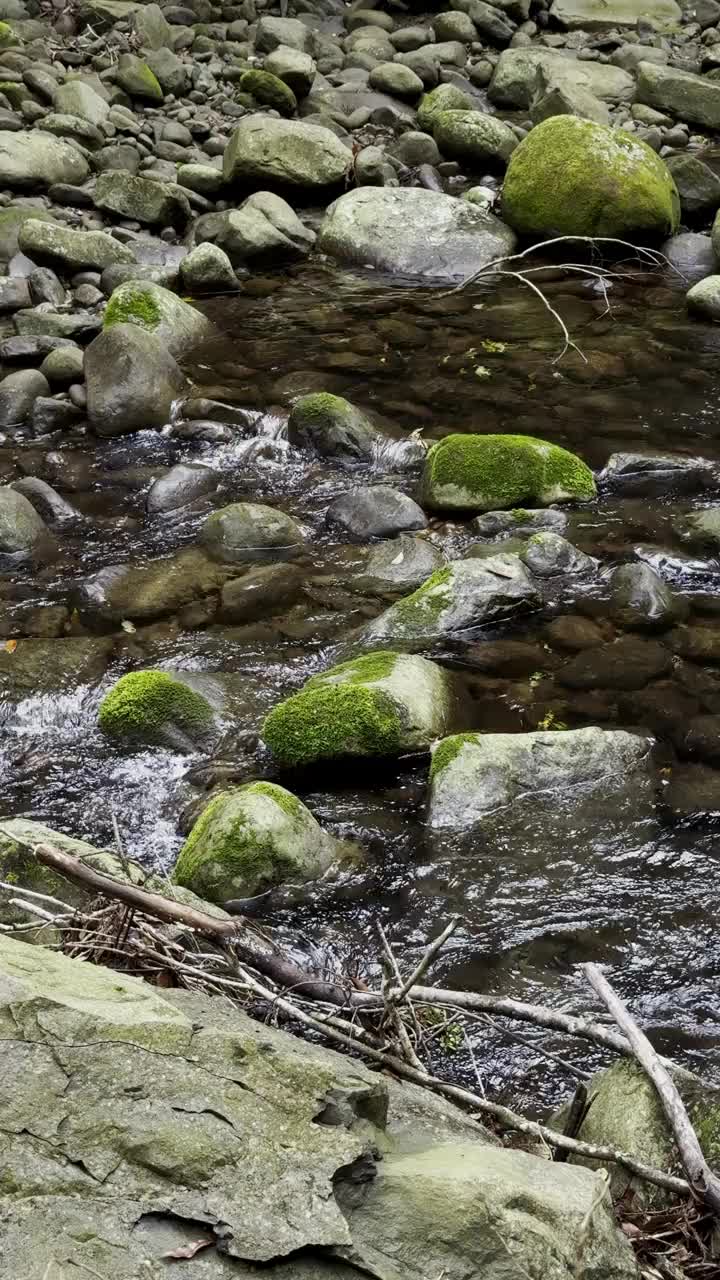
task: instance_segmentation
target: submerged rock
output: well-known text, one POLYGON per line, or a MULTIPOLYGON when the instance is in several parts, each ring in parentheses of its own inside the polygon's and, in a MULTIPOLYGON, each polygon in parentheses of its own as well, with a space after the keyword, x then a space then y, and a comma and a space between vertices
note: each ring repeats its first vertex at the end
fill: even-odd
POLYGON ((309 446, 322 456, 363 460, 371 460, 381 435, 364 414, 344 398, 323 391, 298 398, 292 407, 288 423, 288 438, 291 444, 301 447, 309 446))
POLYGON ((646 144, 630 134, 570 116, 554 116, 535 127, 514 152, 509 163, 502 194, 502 217, 517 231, 525 235, 567 235, 615 237, 633 241, 664 238, 677 231, 680 217, 679 197, 672 176, 662 160, 646 144))
POLYGON ((0 559, 7 556, 19 560, 30 557, 47 532, 45 522, 25 496, 14 489, 6 486, 0 486, 0 559))
POLYGON ((104 318, 104 327, 106 331, 117 325, 134 325, 159 339, 169 354, 176 357, 183 355, 214 332, 214 325, 194 307, 185 302, 172 292, 155 283, 139 280, 132 280, 120 285, 113 291, 106 308, 104 318))
POLYGON ((443 565, 445 559, 442 552, 425 539, 403 534, 373 548, 369 555, 361 573, 352 580, 351 586, 364 590, 390 595, 412 590, 421 585, 429 576, 443 565))
POLYGON ((539 606, 540 596, 529 574, 517 555, 497 554, 485 559, 471 559, 455 561, 432 574, 418 590, 394 604, 366 627, 362 635, 369 642, 399 642, 423 645, 491 623, 507 619, 539 606))
POLYGON ((276 706, 263 722, 262 735, 275 758, 284 766, 308 765, 323 759, 334 759, 349 756, 392 756, 428 749, 431 742, 445 731, 454 711, 450 677, 434 663, 419 657, 385 651, 366 654, 311 678, 299 693, 276 706))
POLYGON ((560 535, 552 531, 546 531, 533 534, 520 554, 522 561, 535 576, 543 578, 552 578, 560 575, 573 576, 590 572, 597 567, 597 561, 584 553, 560 535))
POLYGON ((134 323, 116 323, 95 338, 86 351, 84 365, 87 393, 87 410, 89 422, 99 436, 113 436, 139 430, 161 427, 169 421, 173 403, 185 391, 186 379, 161 338, 134 323))
POLYGON ((175 882, 215 902, 222 903, 230 899, 253 896, 283 882, 303 883, 321 877, 344 851, 342 844, 325 833, 306 806, 286 789, 269 782, 254 782, 234 790, 216 795, 197 820, 179 855, 173 876, 175 882))
POLYGON ((516 243, 514 233, 496 217, 470 202, 432 191, 415 188, 362 187, 344 194, 328 208, 319 233, 318 248, 341 262, 363 267, 369 266, 391 274, 451 281, 463 280, 499 257, 513 252, 516 243))
POLYGON ((153 483, 147 495, 146 507, 149 514, 162 514, 183 509, 200 498, 216 491, 220 481, 219 473, 201 463, 178 463, 163 476, 153 483))
POLYGON ((99 726, 109 737, 135 744, 156 744, 182 749, 191 749, 206 740, 214 731, 214 717, 212 708, 205 698, 175 675, 160 670, 146 670, 130 673, 120 678, 102 700, 98 714, 99 726))
POLYGON ((571 500, 586 501, 595 496, 595 484, 592 473, 581 459, 560 447, 532 437, 509 435, 448 435, 432 447, 427 455, 423 478, 423 502, 434 510, 489 511, 504 507, 517 508, 524 502, 547 504, 571 500))
POLYGON ((670 454, 643 454, 628 452, 619 452, 611 455, 598 478, 600 483, 629 496, 654 496, 659 493, 676 492, 691 492, 716 485, 719 477, 717 465, 707 459, 670 454))
POLYGON ((688 611, 684 601, 677 599, 671 590, 648 564, 635 563, 622 565, 613 571, 610 581, 611 591, 611 606, 614 619, 623 627, 633 630, 662 630, 672 625, 688 611))
POLYGON ((652 786, 648 739, 622 731, 592 727, 574 730, 509 734, 462 733, 445 739, 434 748, 430 776, 429 816, 432 827, 462 829, 486 822, 495 827, 506 818, 516 819, 522 801, 529 802, 543 793, 553 795, 555 804, 570 805, 584 794, 600 789, 606 799, 633 789, 641 805, 641 792, 647 801, 652 786))

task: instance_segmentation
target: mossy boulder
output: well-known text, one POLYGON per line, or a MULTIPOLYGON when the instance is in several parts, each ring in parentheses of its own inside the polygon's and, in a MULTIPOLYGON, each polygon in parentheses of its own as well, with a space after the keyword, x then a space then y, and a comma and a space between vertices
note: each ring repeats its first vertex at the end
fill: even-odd
POLYGON ((243 73, 239 81, 240 92, 249 94, 259 103, 275 109, 283 116, 293 116, 297 109, 297 100, 292 89, 277 76, 265 70, 252 69, 243 73))
POLYGON ((596 488, 593 474, 584 462, 571 452, 541 439, 519 435, 454 435, 447 436, 431 448, 427 455, 423 478, 423 503, 433 509, 481 512, 541 505, 567 501, 588 501, 596 495, 596 488))
POLYGON ((417 109, 417 122, 420 130, 433 133, 435 117, 441 112, 450 111, 469 111, 474 109, 475 103, 471 97, 455 85, 449 83, 440 85, 423 96, 417 109))
MULTIPOLYGON (((657 1092, 640 1066, 632 1060, 624 1059, 596 1074, 588 1084, 590 1106, 577 1136, 579 1140, 631 1153, 638 1161, 664 1171, 684 1176, 681 1160, 657 1092)), ((675 1065, 672 1070, 673 1079, 688 1110, 707 1161, 716 1172, 720 1172, 720 1090, 707 1084, 685 1069, 675 1065)), ((650 1208, 669 1203, 668 1192, 636 1177, 618 1164, 608 1167, 614 1200, 628 1194, 650 1208)), ((563 1107, 554 1120, 557 1127, 562 1127, 567 1112, 563 1107)), ((572 1163, 591 1163, 572 1157, 572 1163)))
POLYGON ((255 782, 215 796, 198 819, 180 853, 174 873, 175 882, 218 904, 233 898, 252 896, 285 881, 300 883, 322 876, 343 851, 342 844, 325 833, 306 806, 290 792, 271 782, 255 782))
POLYGON ((224 564, 238 564, 267 559, 277 560, 291 557, 297 553, 305 539, 298 524, 283 511, 262 504, 248 503, 234 503, 215 511, 205 520, 200 533, 200 543, 213 559, 224 564))
POLYGON ((177 357, 182 355, 211 335, 215 328, 199 311, 162 286, 146 281, 135 280, 125 282, 114 290, 107 304, 104 316, 104 330, 119 324, 131 324, 151 333, 160 340, 171 355, 177 357))
POLYGON ((489 164, 504 168, 518 145, 518 138, 510 126, 498 118, 476 110, 442 110, 432 116, 432 134, 444 156, 466 162, 477 167, 483 167, 489 164))
POLYGON ((164 93, 161 85, 157 78, 145 61, 135 55, 126 53, 121 55, 118 61, 116 72, 116 81, 128 95, 152 103, 161 103, 164 99, 164 93))
POLYGON ((301 691, 273 709, 263 723, 262 736, 278 762, 291 767, 308 765, 320 760, 352 756, 367 757, 393 756, 426 749, 451 721, 453 710, 452 680, 442 668, 424 658, 387 651, 369 653, 332 668, 308 681, 301 691))
POLYGON ((128 673, 120 678, 101 701, 97 719, 101 730, 111 738, 137 744, 163 745, 186 750, 206 741, 211 737, 215 726, 213 709, 205 698, 176 676, 157 669, 128 673))
POLYGON ((573 235, 614 237, 641 242, 665 238, 677 232, 680 219, 680 202, 676 186, 666 165, 649 146, 630 134, 571 116, 553 116, 535 127, 514 151, 509 164, 502 193, 502 218, 519 233, 531 236, 573 235))
POLYGON ((329 393, 320 392, 301 397, 292 407, 288 424, 288 438, 291 444, 301 447, 312 447, 319 455, 364 460, 372 458, 379 435, 378 431, 361 411, 344 398, 329 393))

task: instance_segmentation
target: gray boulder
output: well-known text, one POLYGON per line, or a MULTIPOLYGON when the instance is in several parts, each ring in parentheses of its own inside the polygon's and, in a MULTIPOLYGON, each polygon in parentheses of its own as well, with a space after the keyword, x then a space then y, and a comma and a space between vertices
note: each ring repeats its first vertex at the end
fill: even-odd
POLYGON ((558 533, 550 530, 533 533, 519 556, 526 566, 536 577, 551 578, 559 576, 574 576, 591 572, 597 567, 597 561, 582 552, 558 533))
POLYGON ((720 128, 720 82, 674 67, 656 65, 651 63, 641 63, 638 70, 636 101, 680 119, 713 130, 720 128))
POLYGON ((185 378, 162 338, 146 331, 134 324, 118 323, 95 338, 85 352, 85 372, 88 420, 98 435, 113 436, 137 430, 161 427, 169 421, 173 402, 182 394, 186 385, 185 378))
POLYGON ((171 291, 149 281, 132 280, 118 286, 112 293, 105 311, 104 326, 107 330, 118 324, 131 324, 156 337, 163 343, 170 354, 179 357, 201 343, 215 331, 212 323, 194 307, 185 302, 171 291))
POLYGON ((718 465, 707 459, 667 453, 645 454, 630 452, 620 452, 611 455, 598 478, 601 485, 628 496, 654 496, 661 492, 689 493, 716 487, 718 479, 718 465))
POLYGON ((344 398, 327 393, 320 392, 301 397, 293 404, 288 423, 288 438, 291 444, 301 447, 309 447, 322 456, 359 460, 368 460, 373 457, 381 435, 363 413, 344 398))
POLYGON ((668 156, 667 166, 672 176, 679 193, 682 211, 686 220, 690 221, 715 212, 720 204, 720 179, 706 163, 696 156, 688 155, 668 156))
POLYGON ((488 93, 490 100, 500 106, 527 110, 531 106, 536 89, 538 68, 550 75, 555 86, 580 87, 603 101, 613 103, 631 101, 635 92, 635 79, 622 69, 589 61, 579 61, 555 50, 519 47, 504 50, 498 59, 488 93))
POLYGON ((237 564, 266 559, 275 560, 295 555, 305 541, 302 532, 293 519, 280 510, 256 503, 235 503, 212 513, 205 521, 200 532, 199 542, 213 559, 224 564, 237 564))
POLYGON ((216 491, 220 478, 217 472, 205 465, 194 463, 179 463, 152 484, 146 499, 146 509, 150 515, 163 514, 183 509, 198 499, 216 491))
POLYGON ((149 51, 146 56, 146 64, 166 94, 183 95, 191 85, 191 65, 182 61, 171 49, 164 47, 156 50, 149 51))
POLYGON ((601 31, 616 28, 635 28, 639 20, 648 21, 660 29, 677 25, 681 20, 681 8, 674 0, 554 0, 551 9, 551 17, 565 30, 601 31))
POLYGON ((307 53, 312 52, 312 34, 309 28, 298 19, 263 16, 257 24, 255 39, 255 47, 258 53, 270 53, 279 47, 286 46, 307 53))
POLYGON ((279 45, 264 60, 264 70, 278 77, 291 89, 298 99, 302 99, 310 93, 317 71, 316 64, 310 55, 292 47, 279 45))
POLYGON ((690 311, 714 323, 720 323, 720 274, 714 274, 704 278, 691 287, 686 296, 687 307, 690 311))
POLYGON ((714 505, 695 512, 691 512, 676 518, 673 523, 674 530, 681 539, 695 548, 702 549, 717 554, 720 550, 720 506, 714 505))
POLYGON ((186 195, 176 184, 160 182, 150 178, 136 176, 125 170, 108 170, 97 177, 92 198, 97 208, 108 211, 121 217, 136 220, 149 225, 174 225, 183 226, 191 219, 191 211, 186 195))
POLYGON ((142 566, 132 563, 111 564, 84 579, 75 592, 75 603, 82 621, 94 628, 101 626, 116 627, 124 619, 142 622, 148 622, 175 614, 185 606, 219 591, 226 580, 238 571, 220 565, 196 547, 190 547, 142 566))
POLYGON ((10 487, 0 485, 0 557, 9 556, 20 559, 31 556, 46 532, 45 523, 25 496, 10 487))
POLYGON ((424 91, 423 81, 411 68, 400 63, 392 62, 382 62, 371 70, 368 82, 372 89, 413 102, 417 100, 424 91))
POLYGON ((511 127, 496 117, 479 111, 465 111, 449 110, 436 113, 432 120, 433 135, 442 153, 449 158, 461 160, 479 167, 495 164, 504 167, 518 143, 518 139, 511 127))
POLYGON ((694 283, 715 272, 717 267, 717 261, 710 235, 694 232, 683 232, 672 237, 661 246, 661 250, 673 268, 690 283, 694 283))
POLYGON ((241 263, 268 255, 281 255, 285 257, 294 257, 306 255, 315 244, 315 234, 303 224, 289 204, 279 196, 269 192, 255 192, 237 209, 221 214, 213 232, 213 239, 225 252, 232 263, 241 263))
POLYGON ((402 535, 372 548, 359 575, 350 582, 352 588, 382 595, 392 596, 414 590, 444 564, 444 557, 441 551, 424 538, 402 535))
POLYGON ((373 267, 388 274, 453 282, 466 278, 496 258, 513 252, 516 242, 514 233, 495 217, 470 203, 439 193, 418 188, 375 188, 365 187, 347 193, 329 206, 319 232, 318 246, 321 251, 347 264, 373 267))
POLYGON ((102 271, 105 267, 118 263, 133 263, 135 259, 131 249, 107 233, 99 231, 79 231, 50 222, 32 219, 22 223, 18 237, 21 250, 32 259, 48 259, 59 262, 72 271, 88 268, 102 271))
POLYGON ((171 44, 172 28, 165 18, 159 5, 154 3, 139 5, 132 18, 132 25, 144 48, 150 50, 157 50, 171 44))
POLYGON ((38 187, 48 187, 56 183, 68 183, 81 186, 89 175, 89 166, 85 158, 75 147, 50 134, 36 129, 31 132, 0 132, 0 184, 11 188, 30 189, 38 187))
POLYGON ((253 114, 243 119, 233 134, 225 150, 223 164, 224 179, 227 183, 246 182, 278 183, 283 186, 314 189, 331 186, 343 181, 352 163, 352 151, 329 129, 302 121, 284 120, 253 114))
POLYGON ((180 262, 180 273, 185 289, 193 293, 213 293, 239 289, 239 285, 230 258, 217 244, 200 243, 180 262))
POLYGON ((424 645, 491 623, 504 620, 539 606, 540 598, 529 574, 517 556, 500 553, 484 560, 474 559, 455 561, 433 573, 419 589, 391 606, 363 630, 364 640, 375 643, 389 641, 424 645))
POLYGON ((11 488, 28 499, 42 519, 53 529, 66 529, 83 523, 84 519, 81 513, 50 485, 36 477, 28 476, 13 482, 11 488))
POLYGON ((326 517, 328 523, 337 526, 352 536, 364 540, 375 538, 391 537, 404 531, 422 529, 427 526, 427 519, 421 508, 407 495, 384 484, 358 488, 337 498, 328 509, 326 517))
POLYGON ((598 790, 606 803, 612 798, 624 800, 634 791, 638 810, 650 807, 653 787, 648 740, 624 731, 592 727, 575 730, 525 733, 462 733, 441 741, 434 750, 430 776, 429 819, 433 828, 465 829, 482 823, 495 833, 521 819, 522 814, 541 797, 551 797, 556 807, 570 808, 598 790))
POLYGON ((0 428, 4 429, 10 427, 23 425, 30 416, 34 402, 38 396, 45 396, 49 394, 50 388, 47 380, 42 373, 34 370, 21 370, 8 374, 0 383, 0 428))
POLYGON ((649 565, 641 563, 620 565, 613 572, 610 579, 612 616, 621 626, 633 630, 662 630, 668 628, 688 611, 684 602, 676 598, 670 588, 649 565))
POLYGON ((78 80, 71 80, 57 87, 53 97, 53 106, 56 113, 74 115, 78 116, 95 126, 100 126, 107 118, 110 108, 108 102, 95 91, 90 85, 78 80))

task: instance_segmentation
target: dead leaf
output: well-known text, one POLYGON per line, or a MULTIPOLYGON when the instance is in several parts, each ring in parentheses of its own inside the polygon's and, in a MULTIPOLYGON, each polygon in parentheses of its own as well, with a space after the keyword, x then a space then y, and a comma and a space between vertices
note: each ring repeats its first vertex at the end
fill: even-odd
POLYGON ((134 624, 130 621, 124 618, 121 622, 121 627, 126 633, 133 634, 136 632, 136 628, 134 624))
POLYGON ((214 1238, 202 1238, 161 1255, 163 1259, 192 1259, 201 1250, 214 1244, 214 1238))
POLYGON ((6 641, 4 647, 6 652, 11 654, 15 652, 18 643, 17 640, 12 639, 6 641))

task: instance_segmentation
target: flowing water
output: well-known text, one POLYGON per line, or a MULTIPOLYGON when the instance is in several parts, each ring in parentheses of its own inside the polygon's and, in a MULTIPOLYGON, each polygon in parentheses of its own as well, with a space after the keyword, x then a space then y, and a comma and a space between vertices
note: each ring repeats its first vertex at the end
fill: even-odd
MULTIPOLYGON (((14 636, 14 619, 71 605, 76 584, 101 567, 125 562, 144 563, 192 542, 209 509, 240 498, 277 504, 300 521, 308 537, 301 560, 306 595, 281 616, 238 627, 170 619, 91 639, 98 661, 63 682, 55 679, 52 656, 0 710, 0 774, 3 812, 28 816, 97 843, 111 843, 114 812, 128 851, 147 865, 170 867, 192 815, 214 782, 273 775, 254 737, 265 710, 335 658, 355 629, 384 606, 352 588, 364 549, 340 542, 323 521, 329 500, 356 484, 384 480, 413 491, 415 475, 402 468, 411 431, 429 441, 451 431, 531 433, 568 446, 600 469, 614 450, 665 451, 720 460, 720 330, 687 320, 682 280, 630 262, 607 287, 578 273, 548 271, 541 286, 580 349, 564 353, 561 329, 539 299, 512 280, 453 293, 304 265, 285 274, 248 281, 242 293, 205 304, 222 335, 192 360, 195 395, 248 409, 245 431, 206 431, 212 439, 184 439, 182 427, 100 443, 87 439, 0 441, 0 481, 34 473, 51 482, 89 519, 31 573, 0 575, 2 635, 14 636), (106 744, 96 729, 97 705, 110 682, 130 666, 183 667, 214 683, 226 706, 228 737, 212 760, 151 749, 132 755, 106 744), (292 396, 319 389, 341 393, 374 416, 395 440, 373 467, 350 470, 305 458, 287 446, 283 428, 292 396), (222 473, 222 492, 179 517, 145 517, 144 498, 153 479, 181 460, 202 461, 222 473)), ((352 968, 378 952, 374 921, 381 919, 409 963, 455 911, 464 919, 434 973, 446 983, 580 1010, 590 1004, 575 966, 586 959, 610 963, 616 984, 653 1032, 656 1045, 709 1076, 720 1076, 720 939, 717 931, 718 803, 686 816, 610 826, 600 809, 590 831, 575 832, 570 818, 559 841, 540 816, 519 838, 500 843, 433 836, 423 820, 427 759, 363 768, 351 763, 290 781, 327 828, 362 843, 366 858, 337 894, 309 892, 303 904, 271 914, 267 922, 303 932, 352 968)), ((551 676, 560 659, 545 644, 548 610, 436 655, 459 674, 465 728, 534 729, 547 710, 572 727, 593 722, 658 729, 650 699, 604 690, 560 696, 551 676), (481 650, 485 641, 523 641, 524 649, 489 671, 481 650)), ((567 536, 608 565, 632 558, 638 546, 680 551, 671 520, 699 500, 661 492, 623 499, 602 493, 596 503, 571 513, 567 536)), ((568 1067, 538 1055, 532 1030, 521 1045, 495 1028, 477 1024, 474 1057, 486 1087, 540 1112, 575 1084, 568 1067)), ((663 558, 663 569, 706 627, 720 625, 714 607, 720 562, 663 558)), ((686 662, 649 686, 659 703, 687 697, 691 676, 720 701, 720 677, 713 668, 686 662)), ((583 614, 604 623, 608 587, 602 574, 582 599, 559 595, 549 612, 583 614)), ((434 520, 428 537, 453 556, 475 541, 465 525, 434 520)), ((583 1070, 601 1061, 590 1048, 543 1038, 583 1070)), ((457 1075, 473 1079, 468 1054, 456 1054, 457 1075)), ((70 615, 70 633, 87 634, 70 615)), ((436 1053, 453 1061, 447 1041, 436 1053)))

